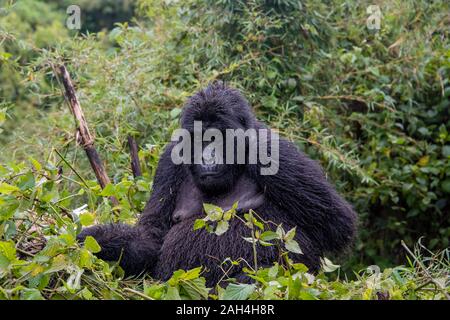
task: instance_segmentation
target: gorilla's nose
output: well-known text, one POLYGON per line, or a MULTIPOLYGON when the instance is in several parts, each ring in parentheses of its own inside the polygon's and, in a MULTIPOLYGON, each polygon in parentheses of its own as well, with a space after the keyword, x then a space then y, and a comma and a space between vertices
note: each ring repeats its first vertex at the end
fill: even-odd
POLYGON ((203 154, 203 165, 208 166, 212 166, 216 164, 218 160, 216 156, 215 149, 211 149, 207 147, 207 148, 204 149, 203 154))

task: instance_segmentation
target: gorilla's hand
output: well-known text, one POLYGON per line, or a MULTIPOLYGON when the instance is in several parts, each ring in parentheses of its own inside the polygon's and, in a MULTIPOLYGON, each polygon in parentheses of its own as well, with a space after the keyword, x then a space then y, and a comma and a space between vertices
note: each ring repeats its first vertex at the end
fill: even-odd
POLYGON ((101 248, 100 252, 96 254, 99 258, 108 261, 119 261, 120 265, 124 270, 127 275, 136 275, 154 266, 156 262, 159 245, 147 232, 143 232, 140 228, 121 223, 115 224, 99 225, 84 229, 77 237, 78 242, 84 242, 87 236, 92 236, 97 241, 101 248))
POLYGON ((129 243, 135 236, 134 228, 124 224, 111 224, 107 225, 98 225, 83 229, 81 233, 77 236, 77 240, 81 243, 83 243, 87 236, 92 236, 97 241, 101 248, 101 251, 96 255, 100 258, 106 260, 118 260, 123 253, 123 252, 127 247, 129 243))
POLYGON ((87 236, 91 236, 96 239, 96 240, 98 243, 101 238, 101 237, 104 232, 102 226, 96 225, 98 226, 88 227, 90 228, 85 228, 78 234, 76 238, 79 243, 82 244, 83 244, 87 236))
POLYGON ((100 259, 111 261, 119 261, 121 266, 127 275, 135 275, 139 274, 143 271, 151 270, 155 265, 158 259, 159 250, 161 246, 164 236, 170 227, 169 217, 175 206, 177 186, 182 182, 183 178, 181 170, 181 166, 175 166, 171 160, 171 153, 174 143, 170 143, 167 147, 161 157, 154 179, 152 195, 144 211, 141 216, 139 223, 135 226, 131 226, 123 223, 104 225, 98 225, 84 229, 77 237, 78 242, 84 242, 87 236, 91 236, 95 238, 101 248, 100 252, 96 254, 100 259))

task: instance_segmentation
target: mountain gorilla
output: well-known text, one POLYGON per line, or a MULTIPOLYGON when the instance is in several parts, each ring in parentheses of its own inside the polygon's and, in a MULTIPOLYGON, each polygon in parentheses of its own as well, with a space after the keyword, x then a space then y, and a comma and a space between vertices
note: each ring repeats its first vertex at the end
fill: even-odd
MULTIPOLYGON (((261 164, 174 164, 170 155, 177 142, 171 142, 161 156, 154 179, 152 194, 137 224, 133 226, 121 224, 98 225, 83 230, 78 237, 81 242, 89 235, 93 236, 101 247, 98 257, 112 262, 120 259, 120 264, 127 275, 135 275, 145 271, 159 279, 166 280, 178 269, 188 269, 204 265, 208 285, 216 283, 224 274, 218 265, 228 257, 234 260, 242 258, 249 262, 253 260, 252 244, 242 240, 243 236, 249 236, 249 228, 237 219, 232 220, 228 231, 220 236, 201 230, 193 231, 194 220, 203 217, 202 203, 212 203, 224 208, 230 207, 238 200, 240 213, 253 209, 261 218, 283 225, 286 230, 297 226, 296 239, 304 254, 291 254, 293 261, 304 263, 313 274, 320 269, 320 258, 326 253, 339 253, 351 244, 356 232, 356 215, 350 206, 327 181, 319 165, 299 151, 290 141, 279 138, 279 169, 275 175, 260 175, 261 164)), ((244 97, 236 90, 216 82, 191 97, 183 109, 180 126, 192 133, 194 121, 201 121, 204 128, 214 128, 219 130, 232 129, 267 128, 257 121, 244 97)), ((267 266, 280 259, 276 246, 257 246, 258 266, 267 266)), ((237 268, 228 275, 241 278, 241 271, 237 268)))

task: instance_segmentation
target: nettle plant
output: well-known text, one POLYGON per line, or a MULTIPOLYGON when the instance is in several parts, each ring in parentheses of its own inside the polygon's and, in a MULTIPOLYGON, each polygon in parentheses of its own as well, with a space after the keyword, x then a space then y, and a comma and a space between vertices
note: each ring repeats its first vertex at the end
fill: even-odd
MULTIPOLYGON (((245 213, 240 212, 238 208, 238 202, 235 202, 231 208, 226 210, 212 204, 204 204, 203 207, 206 214, 204 218, 196 220, 194 224, 194 230, 204 229, 209 232, 220 236, 228 231, 231 219, 235 219, 247 226, 251 236, 242 235, 242 239, 252 244, 253 252, 253 265, 241 258, 236 261, 228 259, 222 263, 222 265, 231 262, 231 267, 243 263, 247 266, 242 269, 248 276, 264 286, 268 284, 268 277, 273 278, 279 275, 284 275, 292 281, 296 279, 302 279, 307 282, 312 282, 315 277, 311 274, 307 273, 308 269, 303 263, 294 263, 289 257, 289 253, 304 254, 295 238, 297 230, 296 227, 286 231, 282 224, 277 224, 272 221, 266 221, 252 209, 245 213), (268 269, 258 269, 257 251, 258 245, 265 246, 276 246, 279 253, 279 257, 278 262, 274 262, 274 266, 268 269)), ((328 272, 334 271, 340 267, 333 264, 329 259, 325 258, 322 261, 323 271, 328 272)), ((275 281, 271 285, 282 286, 279 282, 275 281)), ((238 286, 247 287, 244 283, 238 286)), ((248 286, 255 288, 254 284, 248 286)), ((225 274, 229 271, 230 270, 225 270, 225 274)))
POLYGON ((252 243, 254 255, 254 270, 258 270, 257 259, 257 244, 264 246, 277 246, 280 251, 280 257, 282 257, 288 267, 292 264, 288 257, 288 252, 303 254, 299 245, 294 239, 296 232, 296 228, 293 228, 286 232, 283 227, 282 224, 278 225, 271 221, 265 221, 254 211, 250 209, 248 213, 245 213, 241 216, 238 209, 238 202, 235 202, 231 208, 226 210, 211 204, 204 204, 204 209, 206 216, 202 219, 197 219, 194 224, 194 231, 203 228, 210 232, 219 236, 223 234, 228 230, 230 220, 236 219, 249 228, 251 237, 241 237, 246 241, 252 243), (272 231, 274 226, 276 231, 272 231))

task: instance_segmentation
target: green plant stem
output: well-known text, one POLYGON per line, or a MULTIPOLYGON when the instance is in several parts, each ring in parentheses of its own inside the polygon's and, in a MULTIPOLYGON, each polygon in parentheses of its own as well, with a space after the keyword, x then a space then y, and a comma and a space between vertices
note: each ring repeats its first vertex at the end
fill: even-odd
POLYGON ((402 245, 405 249, 413 258, 423 271, 428 279, 441 291, 448 301, 449 299, 450 301, 450 296, 447 292, 445 288, 443 288, 439 282, 434 279, 425 266, 416 256, 407 246, 403 240, 400 241, 402 245))
POLYGON ((88 189, 89 187, 86 181, 85 180, 65 158, 57 149, 54 149, 55 151, 61 159, 75 174, 83 183, 88 189))

